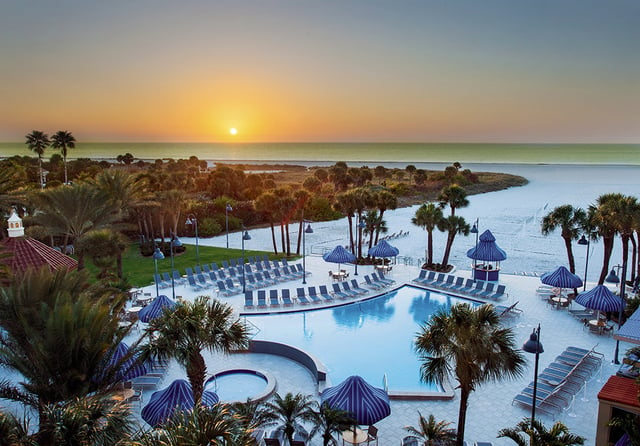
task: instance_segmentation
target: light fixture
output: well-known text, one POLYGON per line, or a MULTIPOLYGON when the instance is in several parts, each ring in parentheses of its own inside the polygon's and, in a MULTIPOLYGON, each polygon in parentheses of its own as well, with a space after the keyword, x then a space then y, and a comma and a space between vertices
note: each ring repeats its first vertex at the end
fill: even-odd
POLYGON ((535 417, 535 413, 537 398, 538 364, 539 366, 539 354, 544 352, 543 346, 540 342, 540 325, 539 323, 537 329, 534 329, 528 341, 526 341, 522 348, 524 352, 535 354, 534 379, 534 384, 532 400, 531 427, 533 429, 535 417))

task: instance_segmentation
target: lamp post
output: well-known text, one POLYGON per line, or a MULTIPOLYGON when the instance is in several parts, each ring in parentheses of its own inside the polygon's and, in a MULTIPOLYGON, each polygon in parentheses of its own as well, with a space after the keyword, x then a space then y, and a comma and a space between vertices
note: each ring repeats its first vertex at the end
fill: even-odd
POLYGON ((248 231, 244 230, 244 232, 242 236, 242 290, 244 294, 246 290, 245 271, 244 265, 245 249, 245 241, 251 240, 251 236, 249 235, 248 231))
POLYGON ((227 203, 225 209, 226 232, 226 247, 228 250, 229 246, 229 233, 228 216, 228 212, 233 211, 233 209, 229 203, 227 203))
POLYGON ((174 247, 178 247, 182 246, 182 242, 178 238, 171 229, 170 234, 171 238, 170 245, 171 269, 171 273, 172 295, 174 302, 175 300, 175 291, 174 268, 174 247))
MULTIPOLYGON (((475 250, 474 257, 478 254, 477 253, 477 250, 479 238, 479 220, 477 217, 476 220, 473 225, 473 226, 470 231, 470 233, 476 234, 475 250)), ((476 278, 476 272, 477 260, 478 259, 474 258, 473 267, 472 277, 475 282, 476 278)))
POLYGON ((362 231, 366 226, 366 225, 361 219, 360 215, 358 215, 358 221, 357 225, 358 233, 358 245, 356 251, 355 269, 354 274, 356 277, 358 274, 358 264, 361 253, 362 235, 362 231))
POLYGON ((587 278, 588 266, 589 257, 590 237, 590 233, 588 238, 583 234, 580 239, 577 243, 580 245, 586 245, 586 256, 585 267, 584 282, 583 291, 587 290, 586 289, 587 278))
POLYGON ((199 257, 198 236, 198 222, 196 216, 193 214, 189 214, 185 223, 188 226, 194 225, 195 234, 196 252, 196 265, 200 265, 199 257))
MULTIPOLYGON (((313 229, 311 227, 309 222, 308 225, 305 230, 304 228, 302 240, 303 248, 303 278, 302 283, 306 285, 306 265, 305 261, 306 253, 306 233, 313 233, 313 229)), ((305 222, 303 220, 303 226, 305 222)))
POLYGON ((525 342, 522 348, 525 352, 535 354, 534 378, 534 382, 532 402, 531 427, 533 429, 535 417, 535 413, 537 393, 538 368, 539 362, 539 354, 544 352, 543 346, 540 342, 540 325, 539 323, 537 329, 534 329, 528 341, 525 342))
MULTIPOLYGON (((627 266, 627 260, 625 257, 623 260, 623 264, 614 266, 609 274, 605 279, 605 282, 612 283, 620 283, 620 289, 619 293, 621 298, 621 302, 619 310, 618 319, 618 329, 619 331, 622 324, 623 311, 625 299, 626 272, 627 266), (619 273, 621 268, 621 277, 618 277, 613 269, 617 269, 619 273)), ((616 345, 614 353, 614 364, 620 364, 619 359, 619 339, 616 339, 616 345)))
POLYGON ((161 260, 165 258, 160 248, 156 247, 152 257, 153 257, 155 269, 155 277, 156 293, 156 297, 160 296, 159 295, 158 270, 158 263, 157 265, 158 260, 161 260))

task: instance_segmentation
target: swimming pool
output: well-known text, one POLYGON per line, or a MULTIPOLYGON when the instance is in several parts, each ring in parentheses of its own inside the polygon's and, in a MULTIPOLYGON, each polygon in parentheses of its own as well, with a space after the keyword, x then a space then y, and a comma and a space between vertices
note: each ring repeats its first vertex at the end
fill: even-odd
POLYGON ((404 286, 392 292, 369 300, 331 308, 311 311, 280 314, 245 316, 259 329, 255 339, 278 342, 294 346, 315 356, 327 366, 331 386, 335 385, 352 375, 359 375, 375 386, 383 387, 385 376, 389 390, 397 392, 441 392, 440 386, 420 382, 420 363, 414 351, 414 339, 422 323, 430 318, 432 314, 442 308, 447 309, 452 305, 469 300, 409 286, 404 286))
POLYGON ((214 373, 205 383, 205 390, 216 392, 222 402, 243 402, 248 399, 254 401, 260 401, 265 399, 271 395, 275 390, 275 378, 268 373, 255 370, 243 369, 230 369, 214 373))

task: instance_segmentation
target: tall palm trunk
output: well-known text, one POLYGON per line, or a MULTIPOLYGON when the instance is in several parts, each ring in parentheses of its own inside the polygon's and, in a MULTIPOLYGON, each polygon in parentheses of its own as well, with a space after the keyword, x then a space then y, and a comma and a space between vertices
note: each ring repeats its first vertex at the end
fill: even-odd
POLYGON ((275 226, 273 223, 273 221, 269 221, 271 232, 273 246, 274 250, 274 254, 277 255, 278 253, 276 237, 275 232, 275 226))
POLYGON ((280 223, 281 240, 282 252, 283 254, 286 253, 285 234, 284 226, 284 222, 283 219, 280 223))
POLYGON ((450 254, 455 237, 456 233, 456 231, 449 231, 447 236, 447 240, 446 244, 443 258, 442 262, 442 266, 445 267, 448 265, 448 261, 450 256, 450 254))
POLYGON ((611 258, 614 242, 614 236, 604 236, 603 239, 603 264, 598 282, 598 286, 604 284, 605 279, 608 274, 609 270, 610 258, 611 258))
POLYGON ((427 265, 432 265, 433 263, 433 230, 428 230, 430 231, 427 231, 428 238, 427 243, 427 262, 426 260, 427 265))
POLYGON ((300 220, 299 225, 297 242, 296 249, 296 255, 300 255, 301 242, 302 240, 304 227, 303 220, 303 216, 300 220))
POLYGON ((347 216, 348 220, 349 234, 351 251, 355 256, 355 246, 353 232, 353 217, 350 215, 347 216))
POLYGON ((286 238, 286 255, 288 258, 291 254, 290 241, 289 222, 288 220, 287 220, 285 228, 286 238))
POLYGON ((456 442, 457 446, 463 446, 464 442, 465 429, 466 421, 466 416, 469 396, 470 394, 470 390, 464 387, 461 387, 458 421, 457 437, 456 442))
POLYGON ((202 400, 202 396, 204 389, 204 383, 206 376, 206 363, 200 352, 192 352, 190 355, 190 359, 186 370, 188 379, 191 385, 194 399, 194 407, 200 405, 202 400))
POLYGON ((574 274, 575 274, 575 260, 572 248, 571 238, 569 237, 563 237, 568 258, 569 268, 570 272, 574 274))

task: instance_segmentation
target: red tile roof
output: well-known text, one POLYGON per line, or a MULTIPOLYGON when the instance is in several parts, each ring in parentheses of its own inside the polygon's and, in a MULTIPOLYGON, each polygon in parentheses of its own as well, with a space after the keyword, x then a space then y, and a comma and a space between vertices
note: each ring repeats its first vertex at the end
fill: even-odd
POLYGON ((61 253, 46 245, 34 239, 26 237, 10 237, 0 240, 6 252, 13 254, 4 262, 10 266, 11 272, 22 272, 30 268, 39 268, 46 265, 52 270, 63 269, 71 270, 76 269, 78 265, 77 261, 70 257, 61 253))
POLYGON ((640 403, 638 399, 638 394, 639 388, 634 379, 627 378, 613 375, 609 378, 598 394, 598 399, 619 403, 640 408, 640 403))

